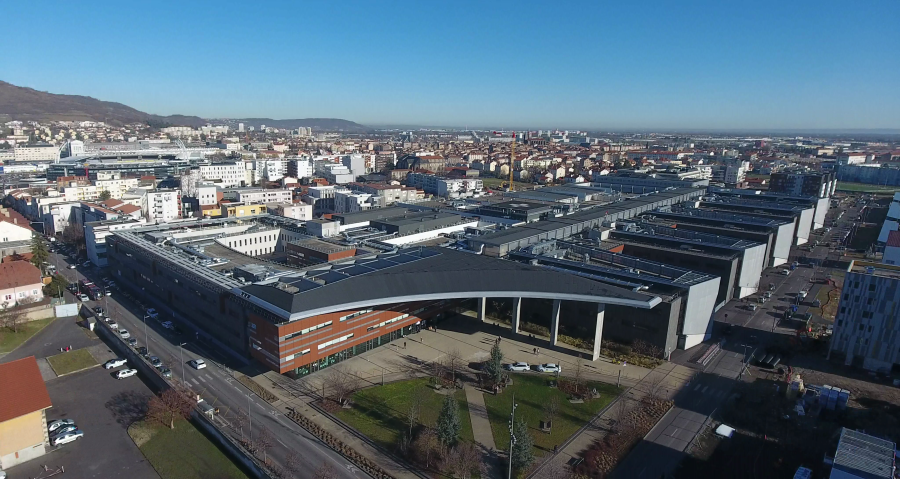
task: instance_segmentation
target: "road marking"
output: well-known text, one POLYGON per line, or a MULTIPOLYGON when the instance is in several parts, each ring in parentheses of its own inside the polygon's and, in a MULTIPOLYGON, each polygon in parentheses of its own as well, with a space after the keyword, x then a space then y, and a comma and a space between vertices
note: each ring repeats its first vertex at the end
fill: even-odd
POLYGON ((705 394, 708 388, 708 386, 704 386, 701 392, 701 394, 705 394))
POLYGON ((199 382, 195 378, 191 378, 191 382, 192 380, 195 384, 199 386, 199 382))
POLYGON ((703 385, 701 384, 697 384, 695 388, 694 387, 694 391, 696 391, 703 385))
POLYGON ((199 376, 199 378, 202 382, 206 382, 207 381, 203 376, 199 376))
POLYGON ((208 374, 206 374, 205 377, 210 380, 211 380, 215 379, 208 374))

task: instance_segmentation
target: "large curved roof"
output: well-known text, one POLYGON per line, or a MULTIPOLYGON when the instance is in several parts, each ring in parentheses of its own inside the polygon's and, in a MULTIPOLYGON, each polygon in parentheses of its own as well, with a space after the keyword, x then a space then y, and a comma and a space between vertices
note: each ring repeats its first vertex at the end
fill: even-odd
POLYGON ((295 320, 326 313, 400 302, 481 297, 519 297, 570 300, 650 308, 661 302, 660 298, 597 282, 587 278, 535 266, 442 248, 420 248, 338 264, 329 264, 294 275, 236 288, 234 293, 287 320, 295 320))

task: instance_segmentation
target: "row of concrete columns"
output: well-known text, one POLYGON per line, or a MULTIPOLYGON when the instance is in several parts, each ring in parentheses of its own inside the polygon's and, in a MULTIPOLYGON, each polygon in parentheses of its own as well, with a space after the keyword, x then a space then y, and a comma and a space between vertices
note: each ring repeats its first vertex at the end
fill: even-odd
MULTIPOLYGON (((596 325, 592 358, 595 361, 599 358, 604 320, 605 306, 603 303, 598 303, 597 308, 596 325)), ((552 346, 558 345, 558 339, 561 304, 561 300, 554 300, 552 310, 550 334, 550 341, 552 346)), ((513 298, 512 319, 511 329, 513 334, 520 334, 519 328, 521 316, 521 306, 522 298, 517 297, 513 298)), ((487 298, 478 298, 478 317, 483 323, 486 319, 486 308, 487 298)))

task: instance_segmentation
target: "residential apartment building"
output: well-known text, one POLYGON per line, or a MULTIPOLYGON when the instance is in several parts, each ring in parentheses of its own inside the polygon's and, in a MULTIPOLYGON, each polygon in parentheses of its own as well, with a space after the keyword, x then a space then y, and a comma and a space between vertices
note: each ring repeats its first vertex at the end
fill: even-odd
POLYGON ((266 206, 269 213, 288 218, 303 221, 308 221, 313 219, 313 209, 312 205, 303 203, 268 203, 266 206))
POLYGON ((217 163, 209 165, 202 165, 199 167, 201 179, 214 183, 222 187, 234 187, 245 186, 247 183, 247 174, 244 162, 236 162, 234 163, 217 163))
POLYGON ((889 372, 895 365, 900 364, 900 303, 900 266, 860 261, 852 261, 848 268, 834 325, 834 330, 828 354, 844 354, 845 364, 860 366, 869 370, 889 372))
POLYGON ((836 181, 834 177, 834 173, 828 173, 797 171, 785 171, 783 172, 771 173, 768 191, 796 196, 814 196, 820 198, 830 197, 833 193, 836 186, 836 181))
POLYGON ((313 167, 312 163, 309 159, 294 158, 288 159, 287 168, 287 176, 299 179, 313 177, 313 167))
POLYGON ((292 200, 292 191, 288 189, 272 189, 250 188, 241 188, 237 189, 231 189, 223 191, 223 196, 225 200, 247 203, 290 203, 292 200))
POLYGON ((458 198, 478 196, 483 192, 483 181, 478 178, 468 178, 450 179, 422 173, 410 173, 407 177, 406 181, 408 186, 414 187, 422 190, 427 193, 446 198, 458 198))
POLYGON ((392 185, 381 183, 350 183, 347 186, 354 191, 368 194, 379 197, 383 205, 387 206, 392 205, 398 202, 413 203, 424 199, 424 192, 414 187, 407 187, 399 185, 392 185))
POLYGON ((171 190, 159 190, 147 191, 142 200, 141 208, 144 216, 148 221, 167 222, 180 218, 182 209, 181 204, 181 192, 178 188, 171 190))
POLYGON ((368 210, 369 209, 383 207, 382 198, 366 193, 353 192, 349 190, 343 189, 335 192, 334 203, 334 213, 350 213, 368 210))

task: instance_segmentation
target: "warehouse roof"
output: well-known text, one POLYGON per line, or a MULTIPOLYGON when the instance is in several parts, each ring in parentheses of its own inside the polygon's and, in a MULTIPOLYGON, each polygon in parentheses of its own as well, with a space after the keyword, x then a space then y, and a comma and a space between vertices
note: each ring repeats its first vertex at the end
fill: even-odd
POLYGON ((449 249, 418 248, 383 254, 370 258, 326 265, 299 274, 236 288, 234 292, 245 299, 283 318, 293 320, 333 312, 384 304, 413 301, 481 297, 519 297, 557 299, 624 305, 650 309, 661 301, 658 297, 632 292, 573 275, 532 266, 449 249))

